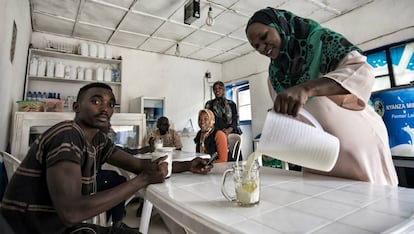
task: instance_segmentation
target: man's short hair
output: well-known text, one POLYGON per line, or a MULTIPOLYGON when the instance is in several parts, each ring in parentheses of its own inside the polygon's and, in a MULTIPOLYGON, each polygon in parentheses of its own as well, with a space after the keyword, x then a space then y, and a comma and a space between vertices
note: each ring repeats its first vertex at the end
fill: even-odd
POLYGON ((92 83, 90 83, 82 87, 79 91, 77 96, 77 100, 75 101, 79 102, 87 90, 91 89, 92 88, 104 88, 110 90, 112 93, 112 88, 108 85, 104 83, 96 82, 92 83))
POLYGON ((157 120, 157 125, 161 124, 162 121, 166 121, 169 125, 169 119, 167 117, 163 116, 161 117, 157 120))

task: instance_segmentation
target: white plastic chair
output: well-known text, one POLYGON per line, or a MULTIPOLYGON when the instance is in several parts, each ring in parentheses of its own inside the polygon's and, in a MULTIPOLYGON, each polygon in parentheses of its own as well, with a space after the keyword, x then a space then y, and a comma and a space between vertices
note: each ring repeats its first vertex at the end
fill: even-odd
POLYGON ((239 161, 239 159, 241 152, 241 148, 242 140, 240 135, 232 133, 228 135, 228 148, 230 153, 231 151, 231 160, 234 161, 239 161))
POLYGON ((10 181, 14 173, 17 169, 21 162, 21 161, 12 155, 6 152, 0 152, 0 153, 2 157, 8 179, 8 181, 10 181))

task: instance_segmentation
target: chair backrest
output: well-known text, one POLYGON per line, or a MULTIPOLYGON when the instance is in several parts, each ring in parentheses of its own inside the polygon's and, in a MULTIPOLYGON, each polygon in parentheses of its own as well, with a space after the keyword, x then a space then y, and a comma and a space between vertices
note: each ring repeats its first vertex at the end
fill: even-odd
POLYGON ((239 161, 239 156, 240 158, 242 140, 241 139, 241 135, 232 133, 228 135, 228 143, 229 153, 229 157, 228 161, 239 161))
POLYGON ((12 155, 6 152, 0 152, 0 153, 2 157, 3 161, 6 171, 7 176, 9 181, 19 165, 20 165, 21 161, 12 155))

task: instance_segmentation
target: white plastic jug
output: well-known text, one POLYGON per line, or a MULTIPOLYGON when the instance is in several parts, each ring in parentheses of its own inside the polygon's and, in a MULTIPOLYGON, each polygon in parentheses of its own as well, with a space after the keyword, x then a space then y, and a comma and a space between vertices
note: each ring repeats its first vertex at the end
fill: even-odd
POLYGON ((95 72, 95 80, 98 81, 103 81, 103 69, 102 67, 98 67, 95 72))
POLYGON ((47 67, 46 76, 49 77, 54 77, 55 73, 55 62, 51 60, 50 59, 47 63, 47 67))
POLYGON ((268 156, 304 167, 322 171, 330 171, 334 166, 338 157, 339 151, 339 142, 338 138, 324 131, 315 118, 308 112, 302 108, 299 113, 310 122, 314 125, 312 126, 286 115, 274 112, 275 111, 268 112, 264 125, 257 151, 268 156))
POLYGON ((46 62, 45 60, 41 58, 42 59, 39 59, 37 71, 37 76, 45 76, 46 70, 46 62))
POLYGON ((66 64, 64 71, 64 78, 66 79, 70 79, 71 70, 71 66, 67 65, 66 64))
POLYGON ((90 43, 89 46, 89 56, 93 57, 97 57, 97 45, 94 43, 90 43))
POLYGON ((91 68, 87 68, 85 71, 85 80, 89 81, 92 80, 92 69, 91 68))
POLYGON ((77 70, 75 66, 70 66, 70 79, 76 79, 77 75, 77 70))
POLYGON ((99 44, 98 49, 98 58, 105 58, 105 46, 101 44, 99 44))
POLYGON ((105 45, 105 58, 108 59, 112 59, 112 49, 109 45, 105 45))
POLYGON ((111 69, 107 67, 104 72, 104 81, 109 82, 111 81, 112 77, 112 71, 111 69))
POLYGON ((77 79, 80 80, 84 80, 84 69, 82 67, 78 67, 77 70, 77 79))
POLYGON ((36 76, 37 74, 38 63, 38 59, 35 57, 33 57, 30 62, 29 75, 32 76, 36 76))
POLYGON ((62 78, 64 77, 64 64, 62 62, 58 62, 55 67, 55 77, 62 78))
POLYGON ((86 42, 82 42, 80 45, 80 54, 83 56, 87 56, 89 55, 88 44, 86 42))

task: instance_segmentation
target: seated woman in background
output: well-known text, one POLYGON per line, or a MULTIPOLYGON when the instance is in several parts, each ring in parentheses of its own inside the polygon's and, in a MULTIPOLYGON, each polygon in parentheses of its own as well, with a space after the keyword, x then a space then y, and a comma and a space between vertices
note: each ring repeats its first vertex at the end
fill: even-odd
POLYGON ((222 130, 218 130, 214 128, 215 119, 214 115, 212 111, 207 109, 199 110, 198 118, 198 122, 200 129, 193 141, 196 143, 196 153, 204 153, 212 155, 217 152, 218 154, 218 159, 214 162, 226 162, 228 157, 227 146, 227 136, 222 130))

